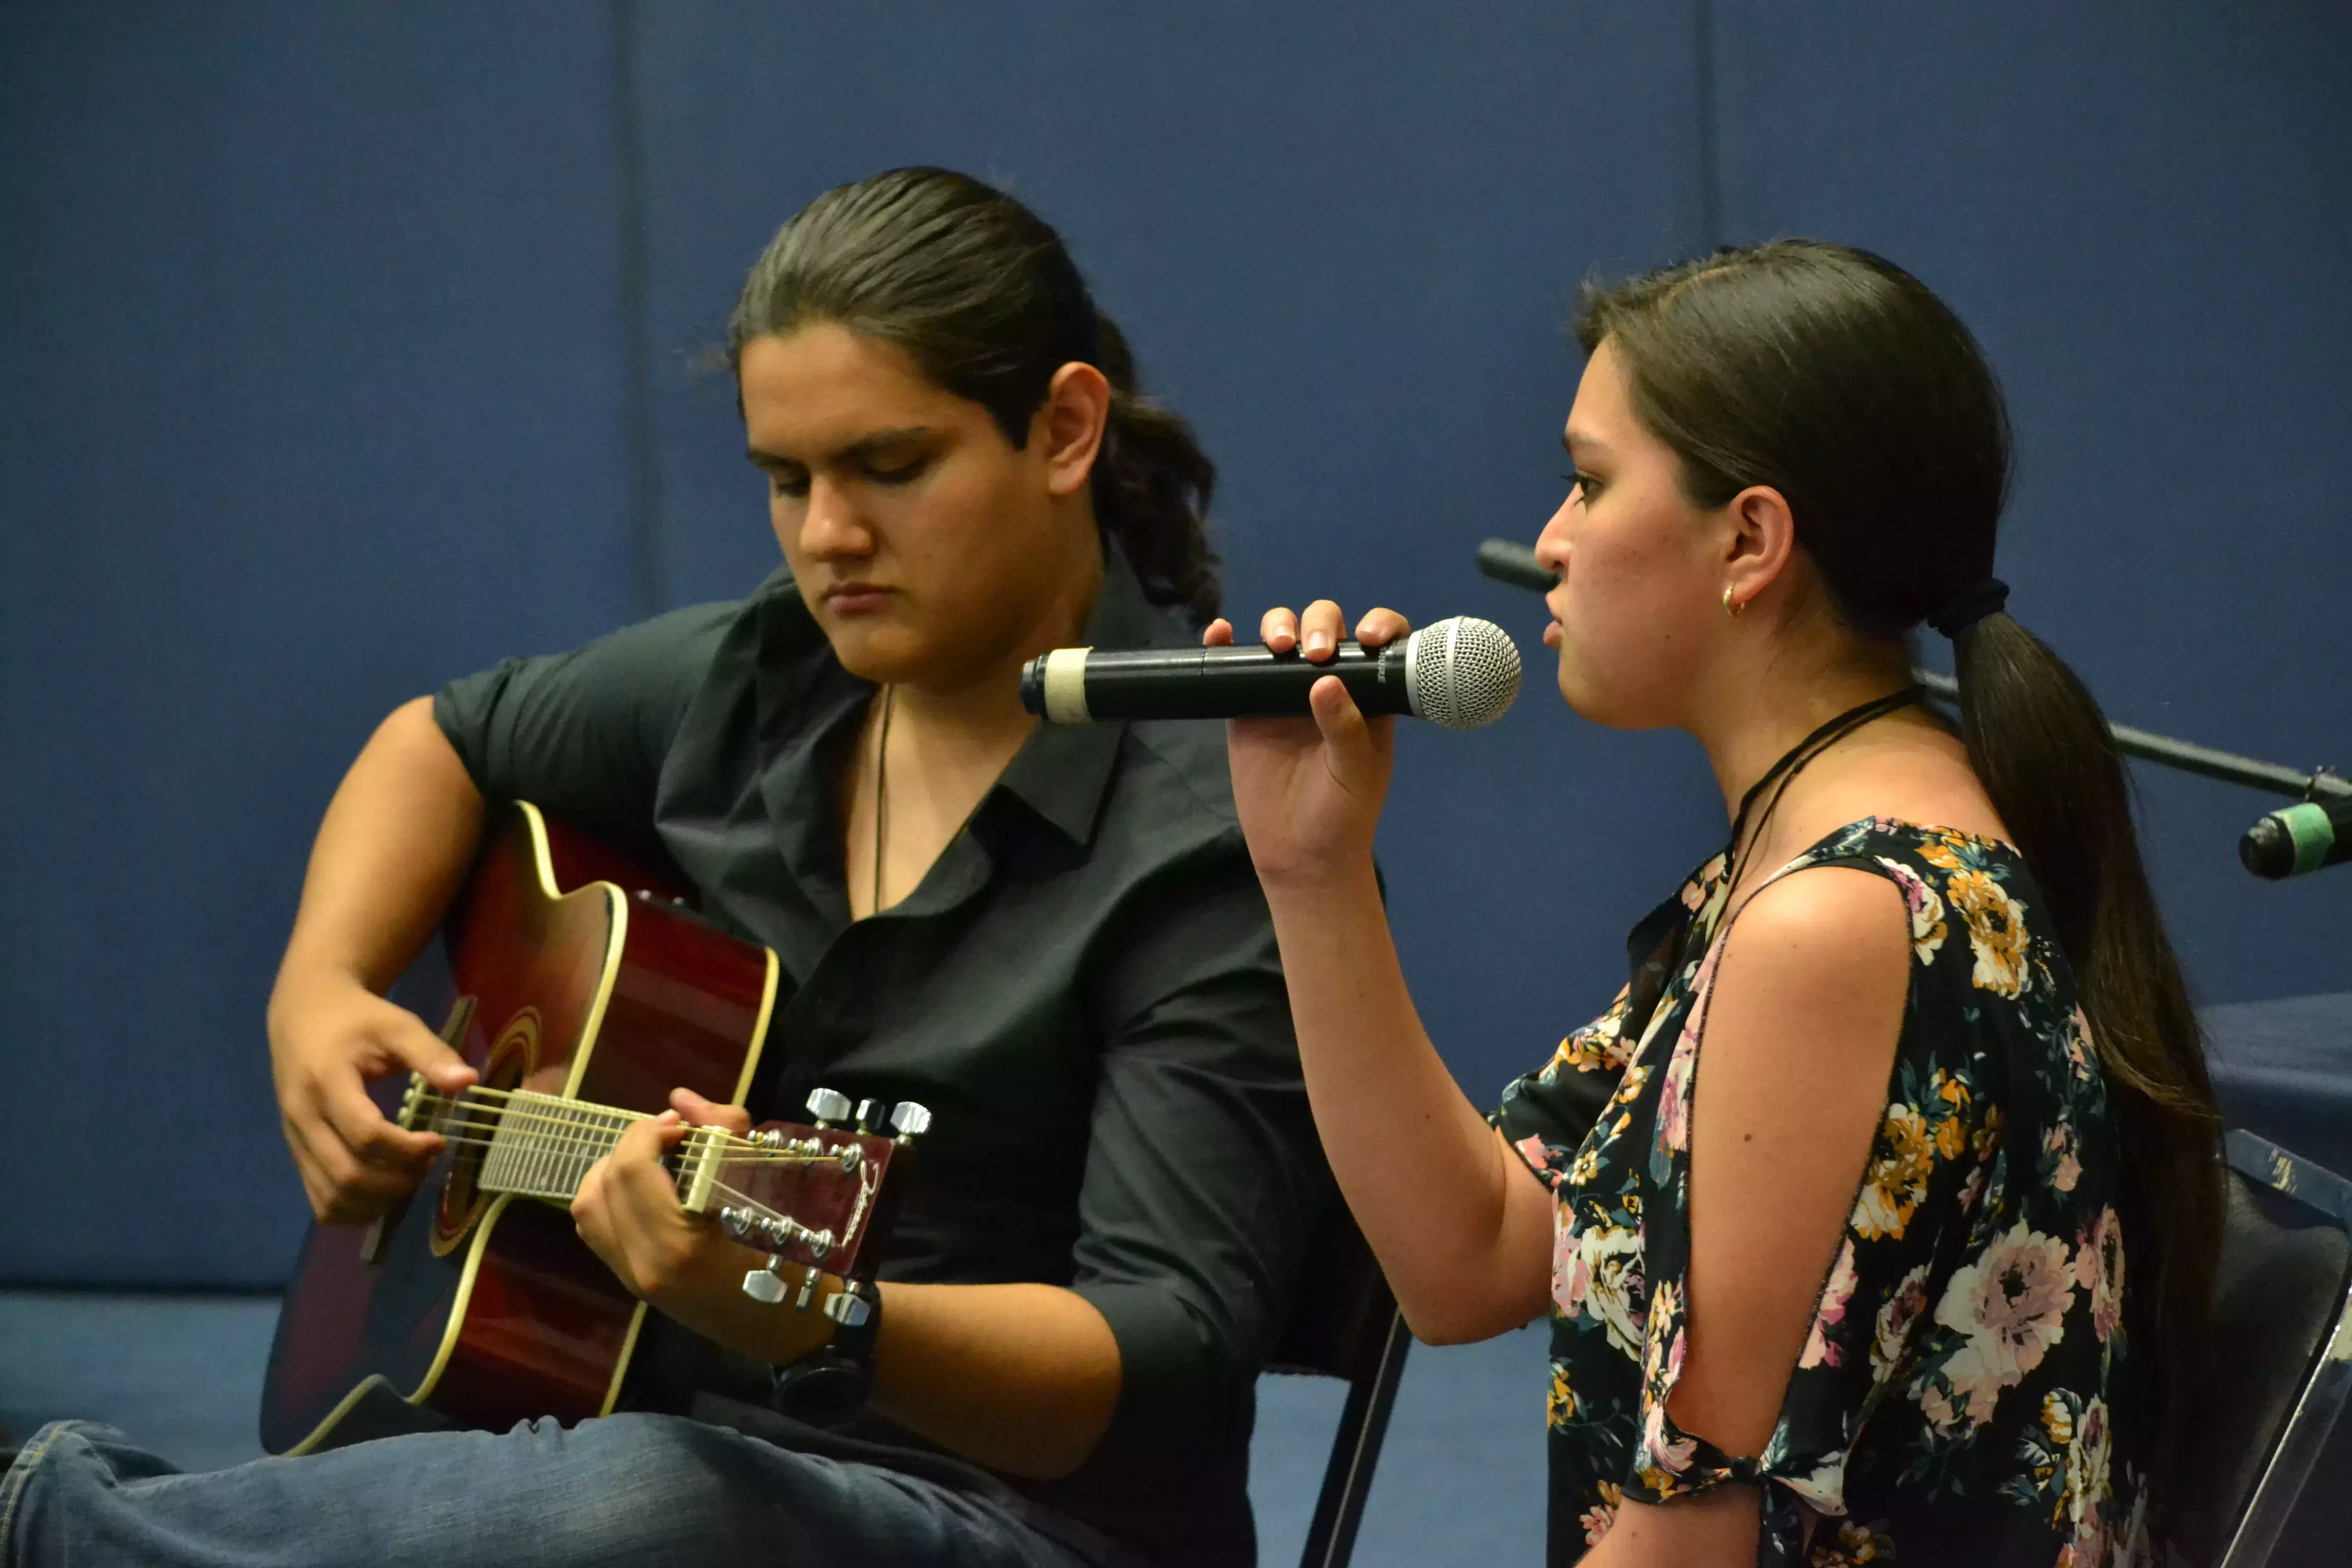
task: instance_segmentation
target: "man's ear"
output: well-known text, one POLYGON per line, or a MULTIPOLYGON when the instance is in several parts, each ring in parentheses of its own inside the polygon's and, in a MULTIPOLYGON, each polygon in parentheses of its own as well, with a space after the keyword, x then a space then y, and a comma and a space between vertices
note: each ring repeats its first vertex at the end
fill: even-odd
POLYGON ((1752 486, 1738 493, 1721 510, 1727 523, 1724 564, 1732 602, 1742 606, 1767 592, 1782 578, 1797 549, 1793 515, 1783 494, 1769 486, 1752 486))
POLYGON ((1112 397, 1109 383, 1098 368, 1080 361, 1064 364, 1054 375, 1043 404, 1033 420, 1032 436, 1046 466, 1048 492, 1059 499, 1076 494, 1087 485, 1100 452, 1112 397))

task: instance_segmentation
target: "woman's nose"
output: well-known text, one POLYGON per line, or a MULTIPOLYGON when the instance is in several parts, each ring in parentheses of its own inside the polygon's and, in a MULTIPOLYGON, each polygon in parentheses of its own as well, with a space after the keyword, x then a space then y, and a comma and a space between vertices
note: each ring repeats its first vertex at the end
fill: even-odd
POLYGON ((1564 573, 1569 563, 1570 526, 1573 502, 1565 501, 1548 521, 1539 535, 1535 547, 1536 560, 1542 565, 1556 574, 1564 573))

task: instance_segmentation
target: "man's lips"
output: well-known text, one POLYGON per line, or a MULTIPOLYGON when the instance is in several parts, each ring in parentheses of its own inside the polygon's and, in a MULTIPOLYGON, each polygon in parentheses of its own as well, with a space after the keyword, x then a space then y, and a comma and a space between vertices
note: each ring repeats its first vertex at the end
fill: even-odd
POLYGON ((823 600, 828 608, 844 614, 853 614, 878 609, 895 591, 884 585, 861 582, 835 584, 824 591, 823 600))

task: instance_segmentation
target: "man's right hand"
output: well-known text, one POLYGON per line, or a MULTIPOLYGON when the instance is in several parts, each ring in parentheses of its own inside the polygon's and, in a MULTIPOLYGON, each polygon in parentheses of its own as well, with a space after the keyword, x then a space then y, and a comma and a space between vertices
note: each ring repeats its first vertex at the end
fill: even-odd
POLYGON ((438 1135, 404 1130, 385 1117, 366 1093, 365 1084, 396 1072, 420 1071, 436 1090, 451 1094, 474 1083, 476 1072, 416 1016, 347 977, 282 978, 268 1010, 272 1068, 285 1133, 315 1215, 324 1223, 362 1223, 375 1218, 415 1187, 444 1142, 438 1135))

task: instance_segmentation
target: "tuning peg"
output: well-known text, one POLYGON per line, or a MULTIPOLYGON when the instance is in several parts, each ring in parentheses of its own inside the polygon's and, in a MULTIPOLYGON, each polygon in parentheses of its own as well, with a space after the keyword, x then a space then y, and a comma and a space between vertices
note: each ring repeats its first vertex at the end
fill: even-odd
POLYGON ((889 1120, 889 1128, 895 1137, 901 1140, 908 1140, 925 1133, 931 1125, 932 1116, 929 1110, 919 1102, 901 1101, 894 1108, 889 1120))
POLYGON ((863 1325, 871 1315, 871 1307, 861 1295, 851 1289, 844 1289, 829 1298, 822 1309, 825 1316, 844 1327, 855 1329, 863 1325))
POLYGON ((806 1100, 807 1110, 820 1126, 839 1122, 852 1112, 852 1102, 844 1093, 828 1088, 818 1088, 812 1091, 806 1100))
POLYGON ((741 1289, 746 1296, 763 1304, 772 1306, 782 1302, 787 1293, 786 1282, 775 1271, 780 1259, 771 1256, 765 1268, 749 1271, 742 1281, 741 1289))
POLYGON ((860 1134, 870 1133, 879 1106, 877 1101, 868 1099, 858 1100, 856 1110, 856 1128, 860 1134))

